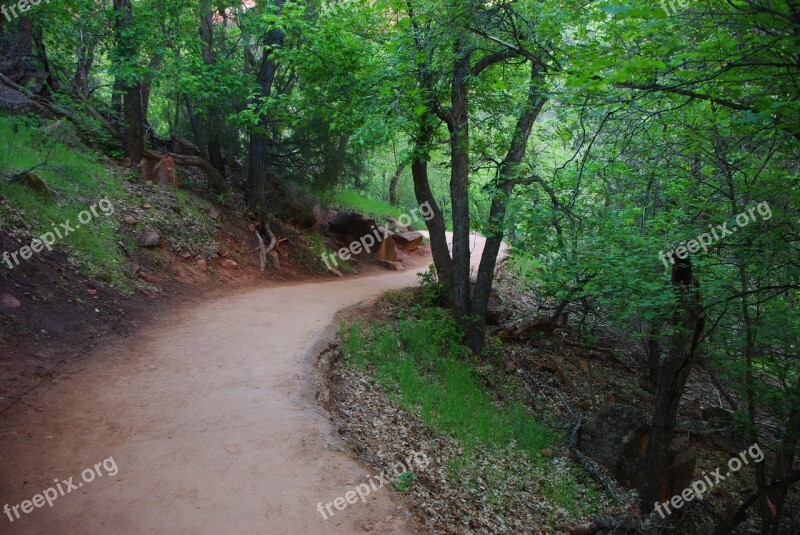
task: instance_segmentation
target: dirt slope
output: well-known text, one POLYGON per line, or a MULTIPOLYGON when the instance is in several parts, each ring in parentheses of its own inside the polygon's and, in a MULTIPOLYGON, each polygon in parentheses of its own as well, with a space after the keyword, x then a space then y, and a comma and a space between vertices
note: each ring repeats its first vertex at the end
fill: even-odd
POLYGON ((5 513, 0 519, 2 533, 294 533, 413 533, 415 523, 391 501, 391 491, 383 488, 324 522, 316 504, 332 501, 365 479, 365 470, 343 452, 327 417, 315 402, 311 374, 314 358, 335 334, 334 315, 341 309, 378 296, 382 291, 414 284, 418 268, 403 272, 320 283, 261 289, 213 300, 158 321, 159 327, 142 332, 136 342, 114 345, 85 360, 85 368, 47 391, 35 392, 4 422, 0 442, 0 504, 16 505, 53 485, 55 479, 81 481, 81 471, 112 456, 119 473, 100 477, 11 523, 5 513))

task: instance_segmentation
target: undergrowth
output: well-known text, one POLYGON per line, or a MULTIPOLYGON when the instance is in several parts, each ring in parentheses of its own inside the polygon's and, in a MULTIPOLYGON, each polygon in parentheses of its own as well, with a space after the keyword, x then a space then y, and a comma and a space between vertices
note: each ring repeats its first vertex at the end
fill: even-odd
POLYGON ((396 309, 397 319, 389 324, 356 322, 348 327, 342 322, 340 335, 344 363, 374 377, 390 396, 408 412, 419 414, 427 427, 438 433, 450 436, 464 446, 464 455, 450 460, 449 472, 454 479, 466 485, 472 479, 486 478, 480 452, 487 450, 500 459, 521 458, 525 462, 500 467, 496 480, 506 485, 513 478, 521 477, 522 484, 527 485, 530 480, 539 480, 538 489, 551 503, 573 514, 587 514, 599 510, 591 498, 596 495, 593 486, 579 483, 567 462, 557 469, 556 460, 541 454, 567 441, 564 433, 553 429, 537 418, 521 401, 522 387, 504 373, 501 366, 482 365, 462 343, 462 333, 447 310, 433 306, 427 301, 438 294, 428 278, 422 290, 417 290, 416 299, 397 299, 392 304, 396 309), (505 395, 511 389, 518 395, 505 395))
MULTIPOLYGON (((104 164, 100 157, 83 146, 68 126, 59 123, 42 128, 36 119, 21 117, 7 117, 0 115, 0 136, 4 141, 4 147, 0 149, 0 192, 14 208, 23 212, 32 237, 37 237, 68 221, 74 225, 78 218, 78 214, 105 197, 112 201, 121 194, 120 181, 116 170, 104 164), (14 175, 31 169, 48 187, 48 198, 19 182, 11 180, 14 175)), ((91 277, 103 280, 120 289, 131 289, 123 268, 124 257, 117 243, 117 220, 99 211, 99 216, 58 242, 57 246, 70 250, 84 272, 91 277)), ((10 221, 2 221, 4 226, 11 227, 10 221)))

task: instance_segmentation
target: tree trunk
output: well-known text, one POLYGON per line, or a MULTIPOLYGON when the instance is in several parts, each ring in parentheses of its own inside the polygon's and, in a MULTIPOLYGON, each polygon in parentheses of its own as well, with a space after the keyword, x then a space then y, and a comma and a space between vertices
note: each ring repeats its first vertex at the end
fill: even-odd
POLYGON ((33 27, 32 37, 36 47, 36 59, 40 64, 41 68, 46 72, 47 76, 46 80, 39 93, 42 96, 49 99, 51 95, 51 90, 57 90, 56 81, 53 76, 44 41, 44 33, 42 27, 38 24, 33 27))
POLYGON ((412 160, 412 174, 416 198, 420 206, 426 204, 432 208, 433 216, 426 223, 428 228, 431 242, 431 250, 439 282, 449 289, 452 282, 452 260, 448 247, 443 213, 438 205, 430 188, 428 173, 428 164, 430 152, 430 145, 435 132, 434 124, 436 120, 431 113, 425 113, 419 120, 418 128, 412 160))
POLYGON ((405 170, 407 166, 407 161, 402 161, 398 166, 395 172, 392 176, 390 180, 389 189, 389 203, 394 206, 398 206, 397 189, 399 181, 402 174, 405 170))
MULTIPOLYGON (((268 160, 271 141, 268 137, 268 120, 262 116, 258 131, 250 133, 250 148, 248 172, 247 193, 248 208, 257 214, 259 221, 264 225, 267 220, 267 208, 266 189, 269 175, 268 160)), ((283 45, 285 36, 281 30, 272 29, 267 34, 258 76, 258 81, 263 97, 270 97, 278 65, 274 58, 273 49, 283 45)), ((283 0, 277 0, 276 5, 280 11, 283 4, 283 0)))
MULTIPOLYGON (((206 152, 211 163, 221 174, 225 175, 225 166, 221 146, 220 137, 222 129, 222 125, 215 107, 208 111, 206 126, 206 135, 207 145, 206 152)), ((200 33, 202 44, 202 55, 205 65, 216 66, 216 58, 213 46, 213 15, 210 0, 203 0, 201 5, 200 28, 200 33)), ((204 145, 198 145, 200 148, 204 145)))
POLYGON ((642 510, 649 513, 653 510, 656 502, 668 498, 669 491, 664 486, 664 474, 669 458, 669 450, 673 435, 679 403, 695 358, 704 326, 703 310, 700 301, 699 285, 693 276, 691 259, 679 259, 673 268, 672 284, 676 292, 678 303, 675 320, 676 328, 669 354, 659 370, 655 408, 641 493, 642 510))
POLYGON ((203 134, 200 123, 200 118, 196 113, 193 105, 188 95, 184 94, 184 102, 187 112, 187 116, 189 120, 193 135, 195 145, 196 145, 202 152, 205 146, 203 134))
POLYGON ((450 135, 450 152, 451 168, 450 191, 452 207, 453 235, 453 255, 452 306, 455 319, 464 326, 470 310, 470 245, 469 241, 470 225, 468 192, 469 182, 469 148, 468 79, 470 75, 469 56, 469 46, 457 39, 454 46, 455 57, 452 78, 450 120, 448 124, 450 135))
MULTIPOLYGON (((146 119, 143 112, 142 87, 140 80, 122 79, 118 77, 116 82, 119 82, 123 100, 122 107, 124 120, 123 141, 126 154, 133 162, 138 162, 142 159, 144 152, 144 138, 143 121, 146 119)), ((116 32, 117 62, 131 66, 136 64, 137 56, 135 37, 130 35, 128 30, 132 19, 132 11, 131 0, 114 0, 114 7, 116 19, 116 32)))
POLYGON ((531 83, 526 104, 518 119, 510 147, 498 170, 498 186, 492 198, 486 240, 479 268, 470 311, 470 327, 467 331, 467 344, 474 353, 481 353, 485 339, 486 313, 493 283, 497 257, 504 237, 504 225, 507 206, 514 187, 518 180, 519 166, 527 151, 527 146, 532 127, 546 100, 540 92, 541 71, 539 66, 534 65, 531 69, 531 83))
POLYGON ((144 152, 144 132, 143 125, 144 119, 141 92, 141 84, 136 84, 125 90, 123 103, 124 129, 123 137, 126 156, 130 158, 132 162, 137 162, 141 160, 144 152))
POLYGON ((89 77, 94 61, 95 41, 88 42, 87 38, 83 29, 79 27, 78 34, 80 43, 76 52, 77 62, 73 82, 75 90, 79 97, 85 100, 90 96, 89 77))

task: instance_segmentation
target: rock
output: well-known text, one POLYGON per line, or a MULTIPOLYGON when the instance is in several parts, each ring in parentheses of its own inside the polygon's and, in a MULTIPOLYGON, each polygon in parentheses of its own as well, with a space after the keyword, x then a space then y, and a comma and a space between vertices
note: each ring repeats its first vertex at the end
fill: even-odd
POLYGON ((706 407, 701 410, 702 419, 708 421, 717 421, 721 423, 728 423, 732 422, 733 418, 733 414, 727 410, 720 407, 706 407))
POLYGON ((143 209, 151 209, 152 207, 153 206, 149 203, 143 203, 142 206, 143 209))
POLYGON ((696 466, 696 455, 691 446, 690 440, 685 436, 675 438, 671 441, 670 450, 670 461, 664 475, 664 490, 662 490, 662 501, 667 499, 681 492, 691 484, 696 466))
POLYGON ((329 228, 332 232, 345 235, 348 242, 357 240, 366 235, 374 235, 377 225, 375 220, 367 218, 362 215, 351 211, 338 213, 329 223, 329 228))
POLYGON ((135 217, 131 215, 128 215, 124 217, 125 224, 126 223, 130 225, 134 225, 138 223, 138 221, 135 217))
POLYGON ((424 237, 421 233, 414 231, 416 232, 405 232, 395 235, 394 239, 398 247, 407 251, 412 251, 417 249, 422 243, 424 237))
POLYGON ((547 362, 543 365, 543 369, 552 373, 556 375, 556 376, 564 385, 569 386, 573 385, 571 381, 562 369, 560 364, 555 356, 550 356, 547 362))
POLYGON ((9 294, 0 294, 0 307, 5 308, 17 308, 21 307, 21 302, 14 297, 9 294))
POLYGON ((30 112, 34 109, 31 100, 24 95, 13 89, 3 84, 0 84, 0 109, 9 111, 14 114, 25 114, 30 112))
POLYGON ((383 267, 396 271, 404 271, 403 266, 397 262, 394 262, 386 260, 378 260, 374 263, 383 267))
POLYGON ((207 212, 210 217, 214 220, 218 220, 222 213, 222 210, 217 207, 213 206, 209 208, 207 212))
POLYGON ((135 167, 137 170, 141 179, 146 182, 149 182, 153 180, 153 165, 151 161, 146 158, 142 158, 135 167))
POLYGON ((376 261, 388 261, 392 263, 397 263, 397 254, 394 239, 386 234, 383 234, 384 238, 381 243, 373 258, 376 261))
POLYGON ((137 239, 137 243, 141 246, 146 247, 154 247, 160 245, 161 238, 160 234, 156 231, 152 230, 147 230, 140 234, 137 239))
POLYGON ((50 196, 48 185, 37 175, 30 171, 26 171, 15 176, 13 180, 22 183, 46 201, 49 201, 50 196))
POLYGON ((153 178, 155 182, 164 185, 170 186, 175 188, 179 188, 179 181, 177 175, 177 171, 175 162, 171 156, 167 153, 156 165, 153 171, 153 178))
POLYGON ((149 283, 154 285, 158 285, 162 284, 162 280, 158 277, 149 274, 140 270, 137 272, 137 276, 142 279, 149 283))
POLYGON ((402 225, 396 218, 390 216, 387 219, 394 227, 397 233, 407 233, 412 230, 410 225, 406 226, 402 225))
MULTIPOLYGON (((650 436, 650 426, 645 416, 637 409, 628 405, 613 403, 602 407, 581 429, 579 447, 588 455, 607 469, 619 482, 634 487, 639 485, 643 479, 647 452, 650 436)), ((677 437, 671 442, 669 457, 662 484, 661 499, 665 500, 687 488, 692 481, 696 463, 696 457, 689 440, 684 437, 677 437)))
POLYGON ((203 258, 199 258, 201 259, 198 259, 196 264, 198 268, 199 269, 203 271, 207 271, 207 261, 203 258))
POLYGON ((642 480, 650 430, 650 425, 643 413, 631 406, 615 403, 604 406, 582 426, 580 436, 580 447, 587 455, 606 468, 619 482, 630 485, 636 485, 642 480))
POLYGON ((224 268, 229 269, 233 269, 238 268, 238 263, 235 261, 230 259, 226 259, 222 261, 221 266, 224 268))

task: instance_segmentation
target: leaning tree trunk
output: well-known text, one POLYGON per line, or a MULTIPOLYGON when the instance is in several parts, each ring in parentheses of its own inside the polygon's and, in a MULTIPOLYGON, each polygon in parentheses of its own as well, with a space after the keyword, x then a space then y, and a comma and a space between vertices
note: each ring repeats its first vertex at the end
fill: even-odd
POLYGON ((446 236, 446 231, 443 212, 436 201, 430 186, 428 171, 428 165, 430 154, 430 145, 435 132, 435 117, 430 113, 425 113, 419 120, 412 160, 412 174, 417 202, 421 205, 429 205, 433 214, 430 220, 426 221, 431 242, 431 250, 438 279, 446 288, 450 287, 452 280, 452 262, 446 236))
POLYGON ((704 319, 697 279, 692 274, 691 259, 679 259, 673 268, 672 281, 678 303, 675 320, 676 328, 669 353, 659 369, 655 407, 641 492, 641 502, 642 510, 649 513, 653 510, 656 502, 666 499, 668 492, 664 485, 664 477, 669 459, 669 449, 673 436, 679 403, 684 391, 685 385, 696 357, 704 325, 704 319))

